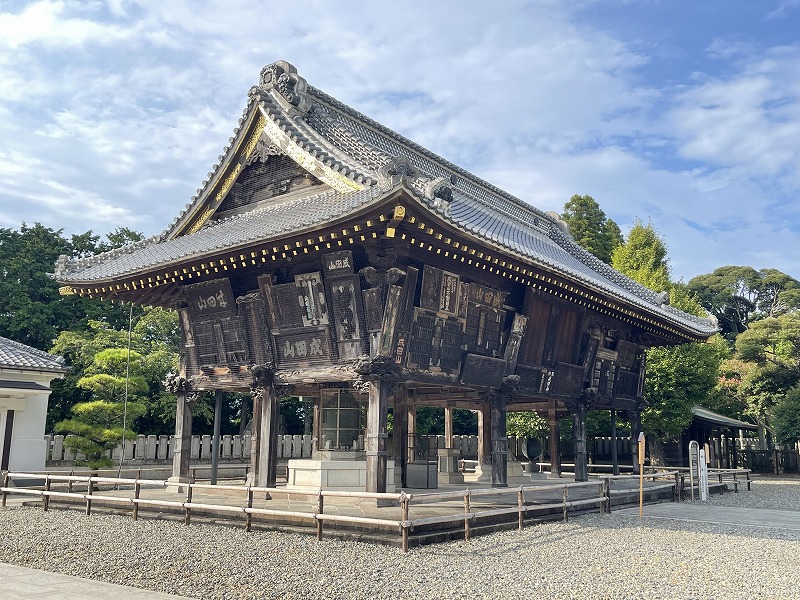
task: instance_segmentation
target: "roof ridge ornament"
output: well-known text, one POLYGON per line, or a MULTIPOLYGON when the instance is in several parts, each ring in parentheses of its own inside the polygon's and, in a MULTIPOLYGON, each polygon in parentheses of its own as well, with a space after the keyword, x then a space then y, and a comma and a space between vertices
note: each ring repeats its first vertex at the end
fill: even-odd
POLYGON ((427 182, 424 189, 424 196, 427 202, 434 208, 446 213, 449 206, 453 199, 453 191, 452 187, 456 181, 455 175, 448 177, 438 177, 427 182))
POLYGON ((263 68, 260 75, 260 86, 265 91, 275 90, 278 94, 274 97, 288 110, 295 109, 305 113, 311 108, 311 101, 307 91, 307 81, 297 73, 297 69, 287 61, 279 60, 263 68))
POLYGON ((392 157, 381 169, 379 175, 379 185, 381 190, 387 191, 393 188, 397 185, 405 183, 407 185, 417 177, 419 173, 409 160, 403 157, 392 157))

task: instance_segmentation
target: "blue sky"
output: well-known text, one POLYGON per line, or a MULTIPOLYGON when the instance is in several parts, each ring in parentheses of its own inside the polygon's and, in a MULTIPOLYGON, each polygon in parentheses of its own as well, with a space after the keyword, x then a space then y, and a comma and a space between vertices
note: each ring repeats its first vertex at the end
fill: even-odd
POLYGON ((800 0, 591 0, 391 2, 274 0, 269 2, 119 1, 0 1, 0 228, 35 222, 70 233, 106 233, 121 225, 152 235, 163 230, 188 203, 227 144, 262 66, 282 58, 294 64, 309 83, 539 208, 561 212, 571 194, 590 194, 625 233, 636 220, 651 221, 666 239, 674 278, 688 279, 727 264, 780 269, 800 279, 800 0))

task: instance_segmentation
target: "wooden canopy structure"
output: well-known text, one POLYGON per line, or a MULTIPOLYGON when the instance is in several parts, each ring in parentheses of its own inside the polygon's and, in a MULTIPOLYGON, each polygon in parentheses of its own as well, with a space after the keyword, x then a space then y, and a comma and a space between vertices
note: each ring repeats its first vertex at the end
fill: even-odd
MULTIPOLYGON (((645 348, 703 340, 716 331, 715 324, 670 307, 666 293, 656 293, 623 276, 578 246, 557 214, 540 211, 397 134, 306 83, 293 66, 281 60, 264 68, 229 144, 192 201, 164 232, 147 240, 94 257, 58 260, 55 275, 66 293, 178 309, 183 329, 182 369, 170 382, 178 398, 177 435, 188 441, 193 394, 214 390, 252 390, 254 407, 252 469, 255 483, 274 484, 278 397, 288 394, 315 398, 315 453, 326 460, 364 460, 367 491, 384 491, 394 483, 386 474, 395 466, 401 483, 413 456, 413 406, 430 405, 478 410, 481 438, 480 459, 495 486, 507 484, 505 419, 507 410, 535 410, 548 415, 554 428, 557 416, 571 413, 575 416, 576 478, 586 479, 585 411, 598 408, 628 411, 634 424, 642 407, 645 348), (394 404, 395 465, 387 465, 387 412, 394 404)), ((174 478, 184 480, 188 473, 188 447, 175 452, 174 478)), ((551 436, 557 458, 557 434, 551 436)))

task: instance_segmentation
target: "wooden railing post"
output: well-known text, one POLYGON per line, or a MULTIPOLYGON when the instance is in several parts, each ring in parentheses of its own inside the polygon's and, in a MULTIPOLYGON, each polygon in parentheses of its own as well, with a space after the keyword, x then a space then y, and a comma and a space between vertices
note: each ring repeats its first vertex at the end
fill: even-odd
MULTIPOLYGON (((247 508, 252 510, 253 504, 253 494, 252 487, 248 485, 247 488, 247 508)), ((252 512, 246 512, 245 523, 245 528, 247 532, 250 532, 252 527, 252 512)))
POLYGON ((6 506, 7 493, 6 488, 8 488, 9 482, 9 474, 7 470, 3 476, 3 481, 2 502, 2 507, 5 508, 6 506))
POLYGON ((89 475, 88 480, 87 490, 86 507, 86 514, 87 516, 91 514, 91 497, 93 490, 92 477, 93 476, 89 475))
POLYGON ((408 523, 410 510, 409 503, 409 499, 405 492, 401 492, 401 499, 400 497, 402 520, 402 529, 401 533, 402 543, 402 552, 408 552, 409 544, 409 531, 410 527, 408 523))
POLYGON ((518 529, 521 530, 523 529, 524 513, 524 493, 522 485, 518 492, 518 506, 519 510, 518 515, 518 529))
POLYGON ((563 521, 567 523, 568 517, 568 509, 567 505, 568 499, 568 489, 565 484, 562 491, 563 505, 563 521))
MULTIPOLYGON (((324 510, 324 496, 321 490, 318 490, 317 501, 316 514, 319 515, 323 514, 324 510)), ((320 541, 323 539, 323 520, 319 518, 316 519, 317 540, 320 541)))
MULTIPOLYGON (((141 485, 137 478, 135 485, 135 492, 134 497, 137 501, 140 497, 141 485)), ((134 501, 133 506, 133 519, 135 522, 138 518, 138 509, 139 503, 134 501)))
MULTIPOLYGON (((48 494, 43 494, 43 510, 48 512, 50 495, 48 494)), ((50 475, 48 474, 45 481, 45 492, 49 492, 51 488, 51 482, 50 475)))
MULTIPOLYGON (((192 500, 192 495, 193 489, 192 484, 187 484, 187 493, 186 504, 188 505, 192 500)), ((190 514, 191 508, 187 506, 184 506, 185 512, 184 524, 188 526, 190 523, 190 514)))
MULTIPOLYGON (((466 516, 471 512, 470 501, 470 490, 466 489, 464 497, 464 510, 466 516)), ((470 527, 471 521, 469 517, 465 516, 464 522, 465 534, 465 541, 469 541, 470 537, 470 527)))

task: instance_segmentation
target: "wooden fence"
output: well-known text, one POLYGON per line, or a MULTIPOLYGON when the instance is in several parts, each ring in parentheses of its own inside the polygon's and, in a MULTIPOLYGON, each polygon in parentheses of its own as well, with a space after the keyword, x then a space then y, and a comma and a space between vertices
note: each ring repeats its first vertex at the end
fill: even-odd
MULTIPOLYGON (((612 486, 639 476, 609 476, 588 482, 497 488, 470 489, 429 493, 378 493, 319 490, 295 490, 235 485, 181 484, 179 489, 185 489, 185 497, 178 500, 142 498, 142 488, 164 489, 177 486, 174 482, 133 478, 9 472, 4 474, 1 505, 5 507, 8 493, 41 497, 45 512, 55 500, 84 503, 86 515, 91 515, 93 503, 129 507, 134 520, 138 519, 140 507, 150 507, 159 510, 182 512, 185 524, 189 526, 193 509, 223 515, 240 515, 246 530, 251 531, 253 515, 269 520, 298 519, 315 526, 318 541, 322 539, 325 523, 334 522, 393 529, 400 534, 402 551, 408 551, 410 534, 415 528, 438 524, 463 524, 464 539, 469 540, 475 523, 482 519, 514 515, 518 529, 523 529, 526 518, 535 513, 543 514, 558 510, 566 522, 570 511, 595 506, 602 512, 611 512, 612 486), (388 503, 400 508, 396 519, 378 516, 355 516, 325 513, 325 498, 344 498, 388 503), (272 493, 292 497, 314 498, 313 509, 308 511, 254 507, 255 496, 269 498, 272 493), (242 505, 230 505, 195 501, 194 492, 241 494, 242 505), (531 503, 532 498, 554 491, 560 493, 560 502, 531 503), (590 489, 588 497, 570 499, 570 490, 590 489), (25 480, 44 480, 44 484, 25 488, 19 484, 25 480), (117 489, 116 495, 97 492, 100 485, 117 489), (437 515, 425 516, 425 507, 435 503, 437 515), (457 509, 447 501, 463 500, 463 508, 457 509), (516 495, 516 503, 507 501, 510 494, 516 495), (54 484, 61 484, 62 489, 54 489, 54 484), (10 487, 12 479, 19 485, 10 487), (444 509, 453 509, 444 515, 444 509), (416 517, 411 513, 423 513, 416 517)), ((676 486, 678 482, 677 471, 646 474, 646 478, 654 482, 663 479, 666 483, 648 486, 648 492, 676 486)), ((636 490, 619 488, 619 494, 631 493, 636 490)), ((680 497, 676 489, 672 498, 680 497)))

